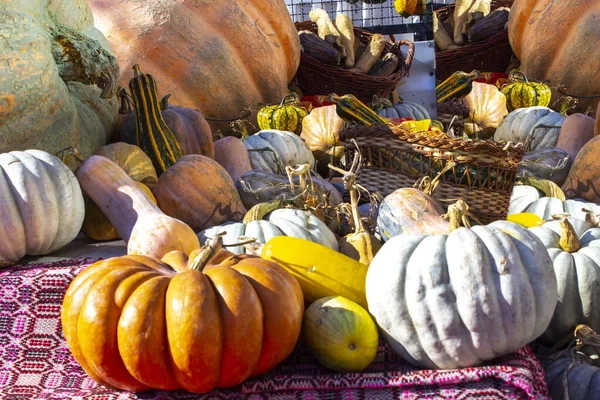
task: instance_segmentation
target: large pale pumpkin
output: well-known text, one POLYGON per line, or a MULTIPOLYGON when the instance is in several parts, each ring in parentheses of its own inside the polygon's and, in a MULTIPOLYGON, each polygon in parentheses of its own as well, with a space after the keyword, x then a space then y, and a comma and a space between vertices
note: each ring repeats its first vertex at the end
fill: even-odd
POLYGON ((16 151, 0 154, 0 267, 13 264, 27 254, 34 255, 48 254, 70 243, 77 235, 82 225, 84 217, 84 204, 81 189, 73 173, 57 157, 39 150, 29 150, 24 152, 16 151))
POLYGON ((374 258, 367 273, 366 290, 369 311, 374 317, 384 338, 399 355, 411 363, 420 367, 448 369, 473 366, 512 352, 529 343, 544 333, 552 317, 557 301, 557 282, 547 250, 535 235, 519 225, 505 221, 497 221, 488 225, 456 229, 448 235, 399 235, 388 240, 374 258))
POLYGON ((515 0, 511 8, 508 24, 509 40, 515 54, 521 62, 521 69, 530 80, 544 82, 552 88, 555 98, 567 94, 573 96, 596 96, 596 98, 579 98, 578 111, 583 112, 589 106, 595 107, 599 100, 600 92, 600 47, 594 45, 600 41, 600 2, 593 0, 552 1, 548 0, 515 0), (557 89, 562 86, 561 94, 557 89))
POLYGON ((596 308, 600 302, 600 247, 600 228, 592 228, 583 221, 573 218, 564 218, 559 221, 550 221, 539 227, 529 228, 545 245, 553 262, 554 269, 557 279, 559 300, 551 322, 541 339, 545 344, 552 346, 570 332, 579 324, 585 324, 596 330, 600 330, 600 315, 596 308))
POLYGON ((39 0, 7 0, 0 3, 0 52, 2 59, 0 70, 0 153, 15 150, 39 149, 54 154, 67 147, 77 147, 84 156, 92 155, 95 149, 105 144, 114 128, 117 118, 117 102, 116 91, 119 73, 119 67, 104 36, 94 27, 92 14, 86 0, 43 1, 39 0))
POLYGON ((62 325, 65 338, 73 355, 90 377, 102 384, 129 391, 140 391, 152 388, 167 390, 182 388, 190 392, 203 393, 218 387, 236 386, 251 376, 260 375, 284 360, 292 351, 300 333, 303 309, 303 296, 298 282, 278 264, 253 256, 237 256, 215 247, 207 247, 207 263, 178 253, 168 254, 165 260, 170 266, 150 257, 126 256, 99 261, 87 268, 74 279, 63 298, 62 325))
MULTIPOLYGON (((279 102, 287 92, 287 85, 295 75, 300 59, 300 48, 298 34, 283 0, 257 0, 246 2, 218 0, 210 1, 183 1, 161 0, 149 2, 145 0, 128 0, 120 1, 117 8, 110 0, 89 0, 97 24, 106 36, 119 60, 122 72, 121 81, 127 83, 132 76, 132 66, 144 59, 144 69, 161 83, 161 91, 171 94, 180 106, 199 109, 205 117, 222 119, 238 117, 245 108, 257 110, 260 106, 279 102)), ((211 121, 212 131, 229 128, 229 121, 221 124, 211 121)))
POLYGON ((600 136, 595 136, 583 146, 577 155, 570 170, 569 174, 562 188, 565 193, 568 197, 579 197, 595 203, 600 203, 600 175, 598 172, 600 168, 600 136))
POLYGON ((197 231, 229 221, 240 221, 247 211, 243 204, 232 180, 227 171, 215 161, 205 156, 199 155, 188 155, 181 158, 161 176, 153 191, 161 210, 168 215, 181 220, 197 231))

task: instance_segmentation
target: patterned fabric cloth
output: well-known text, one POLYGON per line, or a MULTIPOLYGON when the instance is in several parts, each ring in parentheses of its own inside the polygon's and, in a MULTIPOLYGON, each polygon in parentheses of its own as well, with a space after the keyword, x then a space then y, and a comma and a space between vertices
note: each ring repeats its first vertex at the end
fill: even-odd
POLYGON ((382 341, 375 362, 363 373, 341 374, 333 373, 318 365, 305 345, 300 341, 291 356, 272 372, 261 378, 246 382, 231 390, 217 390, 202 396, 181 391, 171 393, 154 391, 135 394, 107 389, 91 380, 72 357, 62 334, 60 319, 60 312, 63 296, 72 279, 94 260, 80 259, 44 264, 15 266, 0 271, 0 399, 70 399, 103 400, 138 399, 247 399, 292 400, 429 399, 539 399, 548 398, 544 374, 539 362, 528 347, 481 367, 447 371, 417 370, 399 357, 382 341))

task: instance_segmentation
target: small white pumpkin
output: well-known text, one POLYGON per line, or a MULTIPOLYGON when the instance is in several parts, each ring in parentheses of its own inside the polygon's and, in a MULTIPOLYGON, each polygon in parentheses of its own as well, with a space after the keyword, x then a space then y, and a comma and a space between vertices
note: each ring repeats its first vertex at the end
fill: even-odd
POLYGON ((525 212, 529 212, 535 214, 545 221, 553 220, 553 216, 567 214, 574 218, 585 221, 588 211, 593 215, 600 215, 600 205, 593 203, 577 199, 568 199, 564 201, 555 197, 540 197, 540 193, 536 188, 526 185, 515 185, 511 196, 508 215, 525 212))
POLYGON ((533 107, 519 108, 509 113, 502 121, 497 128, 493 138, 496 142, 505 142, 526 143, 529 136, 532 136, 530 151, 545 147, 554 147, 556 146, 562 125, 566 117, 559 113, 554 111, 547 107, 538 106, 533 107), (541 125, 549 127, 540 127, 541 125))
POLYGON ((274 130, 263 130, 242 140, 249 153, 250 163, 253 170, 258 170, 271 172, 276 174, 285 172, 284 170, 280 171, 279 169, 298 164, 309 164, 312 169, 315 163, 314 157, 309 147, 304 140, 294 133, 286 131, 274 130), (279 161, 282 165, 277 165, 279 161))
POLYGON ((497 221, 485 226, 475 226, 471 228, 459 228, 446 235, 398 235, 388 240, 374 258, 369 268, 366 279, 366 295, 369 309, 387 342, 402 357, 414 365, 426 368, 450 369, 474 366, 491 359, 513 352, 537 338, 545 331, 553 315, 557 300, 557 282, 547 250, 538 238, 525 228, 507 221, 497 221))
POLYGON ((556 343, 580 324, 585 324, 595 330, 600 330, 600 314, 596 309, 600 302, 600 246, 600 228, 592 228, 583 221, 575 218, 564 218, 560 220, 549 221, 540 227, 533 227, 529 229, 540 239, 547 249, 552 261, 558 284, 558 302, 551 322, 546 331, 540 338, 542 342, 550 346, 556 343))
POLYGON ((70 243, 80 231, 84 217, 84 202, 80 186, 76 178, 69 168, 55 156, 40 150, 26 150, 0 154, 0 266, 12 265, 26 255, 43 255, 51 253, 70 243))
MULTIPOLYGON (((278 209, 269 214, 269 220, 257 220, 246 223, 230 223, 217 226, 201 231, 198 235, 201 244, 203 245, 207 239, 216 237, 219 233, 226 232, 223 238, 224 244, 231 244, 239 242, 239 238, 243 236, 251 238, 255 238, 257 243, 264 244, 273 237, 278 236, 290 236, 310 241, 324 245, 337 251, 338 249, 338 243, 333 233, 324 223, 311 213, 307 211, 295 209, 278 209)), ((226 249, 236 254, 244 254, 247 250, 242 246, 227 247, 226 249)))

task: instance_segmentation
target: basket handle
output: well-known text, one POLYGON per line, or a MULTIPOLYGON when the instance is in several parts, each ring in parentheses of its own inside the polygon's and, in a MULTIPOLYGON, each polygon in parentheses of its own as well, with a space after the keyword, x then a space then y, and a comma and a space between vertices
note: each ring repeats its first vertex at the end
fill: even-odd
POLYGON ((399 40, 401 41, 394 42, 393 47, 399 48, 400 46, 405 45, 408 47, 408 50, 405 61, 405 65, 406 67, 410 67, 412 60, 414 56, 415 47, 413 42, 409 40, 399 40))

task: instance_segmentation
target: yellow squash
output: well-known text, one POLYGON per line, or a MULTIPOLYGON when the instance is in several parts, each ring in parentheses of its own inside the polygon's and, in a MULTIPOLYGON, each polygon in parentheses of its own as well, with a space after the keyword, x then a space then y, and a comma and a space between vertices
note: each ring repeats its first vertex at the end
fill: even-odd
POLYGON ((342 296, 357 303, 363 308, 367 308, 365 289, 365 283, 368 266, 325 246, 302 239, 286 236, 277 236, 269 240, 262 248, 261 257, 275 262, 282 266, 296 277, 301 286, 306 303, 311 303, 321 298, 331 296, 342 296))

